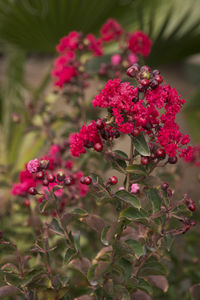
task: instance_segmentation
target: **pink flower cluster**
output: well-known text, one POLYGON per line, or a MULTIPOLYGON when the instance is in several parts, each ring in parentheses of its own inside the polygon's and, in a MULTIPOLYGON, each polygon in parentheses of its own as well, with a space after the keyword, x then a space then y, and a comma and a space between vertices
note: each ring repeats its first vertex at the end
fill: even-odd
POLYGON ((16 196, 20 196, 25 197, 27 194, 30 187, 34 187, 36 186, 36 182, 35 182, 33 174, 32 174, 26 169, 26 165, 25 168, 25 170, 22 170, 19 175, 19 183, 14 183, 12 188, 11 193, 16 196))
MULTIPOLYGON (((40 203, 45 197, 45 191, 52 190, 57 185, 62 185, 62 187, 54 192, 57 197, 61 198, 60 203, 60 208, 64 209, 64 202, 66 205, 66 201, 74 200, 85 196, 88 190, 88 186, 80 183, 80 179, 83 175, 83 172, 73 170, 73 162, 70 158, 66 160, 62 158, 63 147, 59 147, 58 145, 54 144, 50 148, 47 154, 40 158, 29 161, 25 167, 25 170, 21 171, 19 177, 19 183, 14 183, 12 188, 11 193, 16 196, 26 197, 26 200, 28 200, 30 188, 34 188, 40 191, 40 194, 44 196, 39 198, 40 203), (67 182, 68 196, 66 197, 64 189, 65 183, 64 185, 64 180, 68 181, 67 182), (58 174, 60 174, 64 177, 60 179, 58 174)), ((31 201, 26 201, 27 204, 31 201)))
POLYGON ((71 134, 70 137, 71 152, 73 156, 78 157, 79 157, 81 153, 85 153, 86 152, 85 148, 92 147, 99 142, 101 146, 102 144, 102 142, 98 132, 98 130, 96 126, 96 123, 93 121, 87 126, 84 124, 81 129, 79 133, 71 134))
POLYGON ((116 20, 112 19, 108 19, 107 21, 102 27, 100 31, 102 39, 102 40, 107 42, 111 41, 115 41, 119 40, 119 39, 123 32, 123 28, 121 26, 116 20))
POLYGON ((148 36, 141 31, 137 31, 129 35, 128 42, 128 49, 132 52, 136 54, 140 54, 144 57, 146 57, 150 54, 152 43, 148 36))
POLYGON ((200 167, 200 146, 196 145, 197 146, 189 146, 185 149, 182 150, 180 156, 184 158, 183 159, 187 162, 193 163, 196 167, 200 167))
MULTIPOLYGON (((62 38, 56 48, 59 56, 54 63, 54 68, 52 71, 52 76, 55 80, 54 85, 62 88, 67 83, 73 83, 76 77, 80 77, 81 75, 80 68, 83 64, 80 59, 81 55, 89 51, 95 56, 103 56, 103 47, 105 43, 115 41, 119 42, 122 38, 124 43, 119 43, 119 51, 125 53, 127 57, 124 59, 119 53, 112 57, 111 64, 105 64, 105 67, 110 69, 111 65, 112 66, 117 77, 120 73, 116 68, 121 68, 125 60, 130 64, 136 63, 138 59, 136 55, 140 55, 144 57, 148 56, 151 50, 151 40, 142 31, 137 31, 130 34, 126 33, 123 35, 124 31, 120 24, 115 19, 108 19, 106 23, 100 28, 100 36, 98 39, 94 34, 90 33, 84 37, 82 33, 75 31, 70 32, 68 35, 62 38)), ((100 73, 103 75, 104 72, 101 65, 100 73)))
MULTIPOLYGON (((149 67, 145 66, 141 67, 141 73, 137 65, 136 67, 138 74, 136 80, 138 80, 139 85, 135 88, 128 82, 121 82, 120 79, 109 80, 105 86, 92 102, 93 107, 97 107, 106 108, 109 112, 112 122, 110 123, 109 132, 115 131, 115 130, 124 134, 128 134, 136 136, 136 130, 138 135, 142 131, 148 135, 155 142, 161 146, 169 157, 175 157, 178 153, 182 157, 188 156, 189 150, 186 146, 190 141, 189 135, 181 133, 178 125, 175 120, 177 115, 186 101, 180 97, 175 89, 165 84, 161 85, 162 81, 162 77, 157 70, 152 73, 149 67)), ((84 125, 80 132, 72 135, 70 139, 70 144, 72 155, 77 156, 85 152, 85 141, 88 140, 91 144, 99 143, 103 144, 101 131, 100 134, 94 120, 88 127, 84 125), (84 136, 84 130, 88 133, 84 136)), ((113 135, 109 133, 111 139, 113 135)))

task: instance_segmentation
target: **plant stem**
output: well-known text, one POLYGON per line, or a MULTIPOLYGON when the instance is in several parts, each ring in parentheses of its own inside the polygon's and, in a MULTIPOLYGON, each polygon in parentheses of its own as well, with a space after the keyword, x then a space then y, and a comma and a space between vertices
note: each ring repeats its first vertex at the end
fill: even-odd
MULTIPOLYGON (((132 139, 131 138, 130 151, 129 160, 129 164, 128 164, 129 166, 133 164, 133 162, 134 156, 133 158, 134 147, 132 139)), ((126 176, 126 190, 129 191, 130 180, 130 176, 129 172, 126 176)))
POLYGON ((48 237, 48 228, 46 224, 45 225, 44 229, 43 238, 44 252, 46 265, 47 271, 48 274, 51 282, 52 287, 53 285, 53 276, 49 261, 48 250, 49 252, 48 237))

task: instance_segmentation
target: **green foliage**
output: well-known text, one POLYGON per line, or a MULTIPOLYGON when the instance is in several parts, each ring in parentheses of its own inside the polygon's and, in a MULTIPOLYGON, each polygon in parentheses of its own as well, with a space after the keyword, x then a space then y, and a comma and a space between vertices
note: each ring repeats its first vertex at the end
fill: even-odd
POLYGON ((139 209, 141 208, 141 206, 140 202, 138 198, 132 194, 124 190, 122 190, 117 192, 116 191, 115 196, 120 199, 126 203, 130 204, 135 207, 139 209))
POLYGON ((143 156, 150 156, 150 151, 148 145, 146 141, 143 133, 141 132, 139 136, 138 137, 133 139, 133 143, 137 152, 143 156))
POLYGON ((154 213, 155 213, 159 211, 161 206, 162 200, 159 194, 159 191, 156 189, 151 188, 147 191, 147 195, 148 199, 152 205, 153 214, 154 213))

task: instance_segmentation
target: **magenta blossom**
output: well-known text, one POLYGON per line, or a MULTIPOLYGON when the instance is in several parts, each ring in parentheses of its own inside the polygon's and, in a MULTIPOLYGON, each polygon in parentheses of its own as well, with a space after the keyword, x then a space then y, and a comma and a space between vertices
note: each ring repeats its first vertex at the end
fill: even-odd
POLYGON ((38 159, 33 159, 35 160, 30 160, 27 165, 27 170, 31 173, 35 173, 39 170, 40 164, 40 163, 38 159))

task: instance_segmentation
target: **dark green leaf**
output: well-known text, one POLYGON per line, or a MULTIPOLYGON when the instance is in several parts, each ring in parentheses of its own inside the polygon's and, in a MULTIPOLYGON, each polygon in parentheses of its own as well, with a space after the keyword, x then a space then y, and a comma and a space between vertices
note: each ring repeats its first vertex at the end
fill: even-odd
POLYGON ((40 210, 43 214, 45 210, 47 205, 48 205, 48 200, 44 199, 40 206, 40 210))
POLYGON ((117 158, 121 159, 119 157, 123 158, 122 159, 122 160, 127 159, 128 159, 128 155, 124 152, 120 150, 116 150, 113 152, 117 154, 117 156, 120 156, 117 158))
POLYGON ((121 268, 122 266, 123 272, 124 274, 126 279, 128 279, 133 273, 133 263, 128 260, 124 258, 121 258, 118 262, 118 263, 120 266, 121 268))
POLYGON ((23 280, 23 285, 26 286, 32 282, 34 280, 40 275, 41 275, 42 271, 41 269, 36 270, 38 269, 30 271, 28 274, 26 274, 23 280))
POLYGON ((161 206, 162 200, 159 194, 159 191, 158 190, 154 188, 150 188, 147 192, 147 195, 148 199, 152 205, 153 213, 155 213, 159 211, 161 206))
POLYGON ((112 167, 118 171, 122 173, 126 173, 125 172, 127 165, 125 161, 124 160, 116 159, 112 162, 112 167))
POLYGON ((156 275, 166 275, 168 274, 168 270, 167 270, 166 266, 165 266, 162 264, 156 261, 149 262, 147 261, 140 270, 139 273, 139 274, 143 276, 156 275))
POLYGON ((125 218, 129 220, 134 221, 134 220, 136 221, 140 219, 146 219, 148 217, 148 213, 145 210, 141 209, 139 210, 133 207, 129 207, 131 208, 128 208, 124 210, 120 213, 120 217, 123 218, 125 218))
POLYGON ((75 247, 77 250, 77 251, 81 252, 80 241, 80 232, 77 232, 73 234, 73 238, 75 247))
POLYGON ((146 170, 145 167, 141 166, 142 165, 138 165, 134 164, 136 165, 129 165, 126 169, 127 172, 133 174, 138 174, 144 176, 148 175, 146 174, 146 170))
POLYGON ((86 210, 78 208, 76 208, 72 210, 71 213, 74 214, 81 215, 79 216, 83 217, 88 215, 88 212, 86 210))
POLYGON ((135 240, 130 239, 125 241, 131 248, 132 248, 135 253, 137 259, 139 259, 143 254, 144 256, 144 251, 143 247, 139 242, 135 240))
POLYGON ((138 290, 138 289, 146 292, 151 295, 153 292, 153 290, 151 286, 147 281, 142 278, 130 278, 129 280, 128 278, 126 285, 129 291, 133 291, 138 290))
POLYGON ((124 242, 120 240, 118 240, 116 239, 113 244, 113 248, 115 252, 115 255, 118 257, 122 257, 128 254, 129 254, 133 255, 134 253, 131 247, 124 242))
POLYGON ((115 285, 114 288, 114 295, 118 298, 120 294, 120 299, 125 300, 130 300, 130 296, 127 289, 123 286, 121 285, 115 285))
POLYGON ((95 275, 95 271, 98 265, 99 264, 96 264, 92 265, 88 272, 87 276, 88 280, 92 286, 94 286, 98 285, 98 281, 96 279, 95 275))
POLYGON ((163 190, 165 191, 162 191, 162 195, 165 203, 167 206, 169 204, 168 193, 167 195, 167 190, 163 190))
POLYGON ((164 236, 164 241, 165 247, 166 247, 169 252, 171 248, 174 240, 174 236, 172 234, 168 234, 164 236))
POLYGON ((141 134, 137 137, 133 139, 133 142, 135 147, 139 154, 141 154, 143 156, 150 156, 150 151, 148 145, 146 141, 143 133, 139 133, 141 134))
POLYGON ((107 239, 107 235, 108 231, 110 228, 110 226, 105 226, 107 227, 104 227, 101 233, 101 242, 106 246, 110 245, 109 244, 108 240, 107 239))
POLYGON ((146 292, 150 295, 153 293, 153 290, 151 286, 147 281, 142 278, 138 278, 138 289, 141 290, 145 291, 146 292))
POLYGON ((60 225, 59 224, 58 220, 54 218, 53 218, 52 222, 50 226, 51 230, 52 230, 58 234, 64 236, 64 232, 60 225))
POLYGON ((65 254, 64 261, 65 264, 67 264, 75 257, 76 253, 77 253, 75 249, 71 248, 68 248, 65 254))
POLYGON ((135 207, 139 209, 141 208, 141 206, 140 202, 137 197, 130 193, 125 190, 120 190, 115 193, 115 196, 118 197, 118 198, 126 203, 130 204, 135 207))

